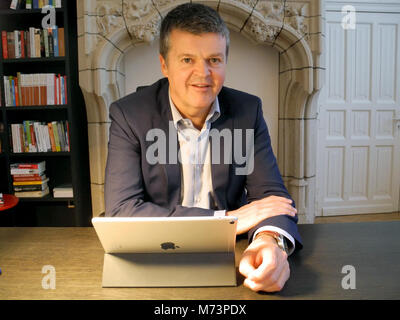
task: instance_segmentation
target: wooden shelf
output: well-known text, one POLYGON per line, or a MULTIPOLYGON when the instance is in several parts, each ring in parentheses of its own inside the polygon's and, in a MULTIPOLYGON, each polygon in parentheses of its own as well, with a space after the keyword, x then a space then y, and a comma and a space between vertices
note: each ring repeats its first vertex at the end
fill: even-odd
MULTIPOLYGON (((0 9, 0 15, 15 15, 38 14, 42 14, 42 9, 20 9, 16 10, 10 9, 0 9)), ((55 8, 56 13, 62 13, 64 12, 64 8, 55 8)))
MULTIPOLYGON (((23 58, 3 59, 0 49, 0 88, 1 93, 0 120, 4 125, 4 132, 0 134, 3 152, 0 156, 0 171, 1 181, 0 188, 6 193, 13 193, 13 181, 10 171, 10 164, 17 162, 31 162, 46 161, 46 175, 50 180, 49 186, 59 185, 67 181, 72 184, 74 192, 74 198, 53 198, 53 192, 41 198, 19 198, 21 202, 25 204, 25 208, 19 210, 17 205, 15 214, 21 218, 20 223, 24 225, 35 226, 91 226, 91 196, 87 118, 84 98, 79 85, 78 55, 77 19, 76 12, 77 1, 67 0, 61 0, 62 8, 55 8, 57 17, 56 26, 64 28, 64 40, 65 56, 57 57, 23 58), (66 105, 5 106, 5 94, 3 76, 11 75, 16 76, 17 72, 29 74, 51 73, 65 75, 67 79, 66 105), (12 129, 10 124, 19 123, 27 120, 37 121, 46 123, 54 121, 68 121, 69 127, 69 142, 72 147, 70 152, 32 152, 12 153, 12 129), (32 218, 25 215, 26 207, 32 209, 32 218)), ((42 9, 23 9, 15 10, 9 9, 12 0, 0 0, 0 31, 26 30, 30 27, 41 29, 42 9)))
POLYGON ((68 104, 64 105, 46 105, 26 106, 19 106, 15 107, 13 106, 1 107, 3 108, 7 111, 12 111, 12 112, 16 111, 17 112, 21 112, 29 110, 41 110, 45 111, 50 110, 67 110, 69 106, 68 104))
POLYGON ((26 198, 20 197, 19 200, 21 202, 73 202, 74 200, 74 198, 55 198, 50 194, 47 195, 39 198, 26 198))
POLYGON ((68 157, 71 155, 70 152, 27 152, 23 153, 10 153, 9 156, 12 157, 16 158, 17 157, 53 157, 68 157))
POLYGON ((22 58, 14 58, 2 59, 2 62, 5 64, 26 63, 34 63, 53 62, 64 62, 66 61, 65 56, 61 56, 59 57, 46 57, 22 58))

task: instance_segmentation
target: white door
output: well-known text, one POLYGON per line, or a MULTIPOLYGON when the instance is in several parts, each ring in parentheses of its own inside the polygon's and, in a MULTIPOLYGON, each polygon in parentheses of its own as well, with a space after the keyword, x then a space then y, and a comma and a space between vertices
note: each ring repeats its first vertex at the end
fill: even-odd
POLYGON ((320 106, 318 150, 318 197, 316 214, 324 216, 369 213, 394 212, 399 210, 400 160, 400 67, 400 15, 384 13, 356 13, 356 28, 352 30, 344 30, 341 25, 342 13, 326 12, 326 81, 323 100, 320 106))

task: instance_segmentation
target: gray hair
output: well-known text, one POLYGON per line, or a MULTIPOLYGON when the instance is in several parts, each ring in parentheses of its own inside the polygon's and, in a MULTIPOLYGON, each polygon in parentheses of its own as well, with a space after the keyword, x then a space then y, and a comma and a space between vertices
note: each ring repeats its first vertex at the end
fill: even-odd
POLYGON ((229 31, 225 23, 216 11, 210 7, 196 3, 186 3, 176 7, 167 14, 161 22, 159 46, 159 53, 166 59, 170 47, 169 38, 171 31, 177 29, 189 32, 197 35, 205 33, 218 33, 226 39, 226 57, 228 56, 229 46, 229 31))

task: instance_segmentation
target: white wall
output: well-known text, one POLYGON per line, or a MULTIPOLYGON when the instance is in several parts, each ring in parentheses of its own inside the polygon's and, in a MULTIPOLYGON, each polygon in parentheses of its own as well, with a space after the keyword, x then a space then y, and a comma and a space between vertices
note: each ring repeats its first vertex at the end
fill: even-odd
POLYGON ((264 117, 266 120, 271 137, 272 145, 275 155, 277 155, 278 127, 278 110, 279 88, 279 56, 278 51, 268 46, 255 45, 238 33, 231 32, 231 42, 228 63, 227 77, 225 82, 226 86, 247 92, 256 95, 262 99, 264 117))
MULTIPOLYGON (((277 155, 278 127, 278 99, 279 77, 279 56, 277 51, 268 46, 262 46, 253 44, 240 34, 231 31, 231 41, 226 80, 224 85, 259 96, 263 102, 263 107, 264 117, 267 122, 271 137, 273 150, 277 155)), ((155 41, 151 44, 144 44, 133 48, 128 52, 124 56, 125 83, 126 94, 134 92, 138 86, 149 84, 153 83, 163 76, 160 70, 158 55, 158 41, 155 41)))

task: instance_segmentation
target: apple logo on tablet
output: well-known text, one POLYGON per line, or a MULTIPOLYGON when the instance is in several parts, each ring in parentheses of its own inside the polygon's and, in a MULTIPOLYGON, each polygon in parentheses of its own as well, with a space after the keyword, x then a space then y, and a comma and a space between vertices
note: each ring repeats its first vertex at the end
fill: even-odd
POLYGON ((161 248, 164 250, 173 249, 173 250, 177 248, 181 248, 178 246, 177 246, 172 242, 165 242, 161 244, 161 248))

